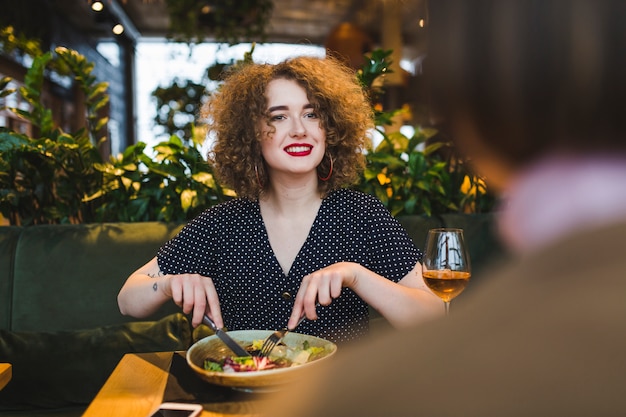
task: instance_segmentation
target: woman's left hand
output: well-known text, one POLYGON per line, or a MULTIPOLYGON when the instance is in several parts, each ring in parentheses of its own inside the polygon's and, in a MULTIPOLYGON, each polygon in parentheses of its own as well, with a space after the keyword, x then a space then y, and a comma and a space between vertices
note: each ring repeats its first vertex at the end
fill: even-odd
POLYGON ((316 308, 317 304, 326 306, 331 304, 333 300, 339 297, 343 287, 353 288, 356 285, 358 277, 358 271, 361 266, 355 263, 347 262, 339 262, 314 272, 304 277, 301 284, 298 292, 295 298, 294 306, 287 327, 291 329, 295 327, 297 323, 304 313, 309 320, 315 320, 318 318, 316 308))
POLYGON ((295 299, 293 310, 288 322, 288 328, 293 329, 303 314, 310 320, 318 319, 316 305, 328 305, 340 296, 343 288, 349 288, 357 294, 363 301, 376 310, 396 328, 405 327, 443 314, 443 302, 425 286, 422 276, 421 264, 417 262, 414 267, 397 283, 379 275, 357 263, 349 262, 340 262, 314 272, 304 277, 295 299))

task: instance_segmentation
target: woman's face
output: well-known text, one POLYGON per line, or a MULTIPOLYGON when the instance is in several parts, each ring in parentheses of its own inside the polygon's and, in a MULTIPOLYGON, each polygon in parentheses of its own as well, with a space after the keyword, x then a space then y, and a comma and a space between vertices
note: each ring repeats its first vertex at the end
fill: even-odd
POLYGON ((267 111, 270 116, 270 127, 265 121, 261 122, 262 139, 261 144, 261 151, 272 176, 283 173, 292 176, 317 176, 316 168, 324 157, 326 135, 320 124, 320 120, 308 98, 305 90, 293 80, 281 79, 274 79, 267 85, 266 94, 268 107, 267 111))

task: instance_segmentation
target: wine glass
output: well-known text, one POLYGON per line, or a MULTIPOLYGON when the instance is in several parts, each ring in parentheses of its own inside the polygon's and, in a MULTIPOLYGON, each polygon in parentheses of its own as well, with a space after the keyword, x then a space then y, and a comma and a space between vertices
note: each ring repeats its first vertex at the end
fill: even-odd
POLYGON ((470 260, 465 243, 462 229, 454 228, 438 228, 429 230, 425 247, 425 251, 422 262, 423 276, 426 285, 438 296, 444 301, 446 314, 449 314, 450 301, 461 293, 468 284, 471 274, 470 260))

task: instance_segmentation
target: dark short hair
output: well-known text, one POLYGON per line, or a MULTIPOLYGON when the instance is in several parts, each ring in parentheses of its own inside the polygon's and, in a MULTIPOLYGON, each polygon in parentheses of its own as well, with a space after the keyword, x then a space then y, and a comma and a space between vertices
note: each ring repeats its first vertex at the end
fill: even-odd
POLYGON ((433 107, 437 113, 452 123, 462 117, 469 119, 486 145, 514 166, 526 164, 548 152, 626 152, 626 0, 436 0, 429 3, 429 51, 426 67, 433 107))

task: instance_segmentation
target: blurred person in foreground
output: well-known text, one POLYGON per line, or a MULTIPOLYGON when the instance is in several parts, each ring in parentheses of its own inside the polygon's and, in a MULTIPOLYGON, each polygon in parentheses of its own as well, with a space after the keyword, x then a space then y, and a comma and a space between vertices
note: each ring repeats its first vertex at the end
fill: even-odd
POLYGON ((517 255, 508 265, 500 265, 476 291, 458 299, 449 317, 400 331, 363 346, 344 351, 317 375, 280 396, 281 406, 271 409, 273 416, 499 416, 617 416, 626 412, 626 153, 626 2, 599 0, 578 1, 533 0, 437 0, 430 3, 430 84, 436 109, 451 123, 460 150, 470 157, 491 186, 498 187, 506 198, 498 219, 503 236, 517 255))

